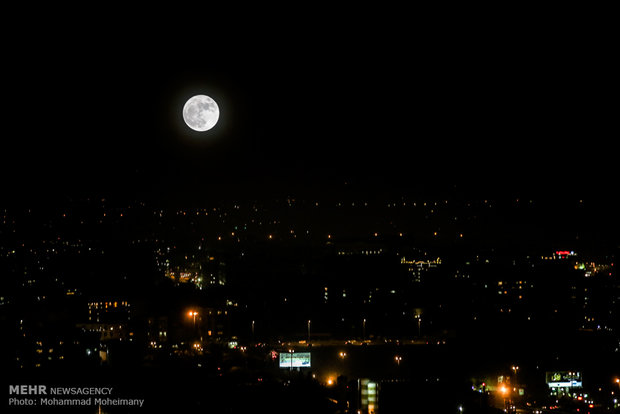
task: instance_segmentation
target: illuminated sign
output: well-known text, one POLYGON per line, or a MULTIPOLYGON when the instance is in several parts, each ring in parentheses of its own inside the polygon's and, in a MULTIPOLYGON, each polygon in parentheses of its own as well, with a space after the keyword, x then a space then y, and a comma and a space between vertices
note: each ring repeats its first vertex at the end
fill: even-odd
POLYGON ((558 256, 576 256, 575 252, 573 251, 557 251, 554 253, 558 256))
POLYGON ((311 353, 307 352, 303 352, 297 353, 292 352, 288 353, 280 353, 279 358, 279 368, 307 368, 311 366, 311 353))
POLYGON ((550 388, 578 388, 582 387, 582 378, 580 372, 566 371, 559 372, 546 372, 546 382, 550 388))

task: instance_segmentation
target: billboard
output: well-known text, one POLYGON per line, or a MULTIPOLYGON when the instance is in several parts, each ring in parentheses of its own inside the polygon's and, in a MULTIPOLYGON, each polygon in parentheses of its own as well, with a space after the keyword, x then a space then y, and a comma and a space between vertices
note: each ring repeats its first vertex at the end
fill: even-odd
POLYGON ((577 388, 582 387, 582 378, 580 372, 570 371, 561 371, 557 372, 546 372, 546 382, 550 388, 560 388, 560 387, 577 388))
POLYGON ((298 353, 279 353, 279 368, 306 368, 311 367, 311 353, 307 352, 302 352, 298 353))

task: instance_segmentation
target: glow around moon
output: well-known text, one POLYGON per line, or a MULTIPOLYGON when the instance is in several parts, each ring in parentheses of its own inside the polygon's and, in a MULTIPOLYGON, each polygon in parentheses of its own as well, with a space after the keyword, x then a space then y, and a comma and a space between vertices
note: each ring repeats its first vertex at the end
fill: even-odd
POLYGON ((219 108, 216 102, 211 97, 204 95, 197 95, 190 98, 185 104, 183 110, 183 118, 186 124, 193 130, 201 132, 209 130, 215 126, 219 118, 219 108))

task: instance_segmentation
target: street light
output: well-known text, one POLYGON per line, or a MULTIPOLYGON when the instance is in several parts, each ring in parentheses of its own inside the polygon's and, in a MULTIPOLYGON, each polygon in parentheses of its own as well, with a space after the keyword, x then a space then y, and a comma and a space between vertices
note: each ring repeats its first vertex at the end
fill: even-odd
MULTIPOLYGON (((418 329, 418 337, 421 337, 421 323, 422 319, 421 318, 422 314, 420 313, 416 313, 414 316, 417 321, 418 329)), ((420 310, 416 311, 419 312, 419 311, 420 310)))
POLYGON ((310 342, 311 323, 311 320, 308 320, 307 323, 308 338, 308 342, 310 342))
POLYGON ((511 407, 510 391, 509 387, 508 389, 505 385, 502 385, 499 389, 503 396, 505 409, 505 412, 512 412, 510 407, 511 407))
POLYGON ((193 317, 193 321, 194 327, 195 329, 196 323, 196 317, 198 314, 198 312, 196 311, 189 311, 188 315, 189 317, 193 317))
POLYGON ((519 366, 514 365, 510 368, 513 370, 514 374, 514 384, 517 385, 518 385, 517 379, 517 375, 520 368, 519 367, 519 366))

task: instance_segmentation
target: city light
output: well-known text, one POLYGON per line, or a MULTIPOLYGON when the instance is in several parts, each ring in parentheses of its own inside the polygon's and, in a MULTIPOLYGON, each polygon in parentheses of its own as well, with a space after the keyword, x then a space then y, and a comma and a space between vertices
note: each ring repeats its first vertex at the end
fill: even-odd
POLYGON ((198 316, 198 312, 196 311, 192 311, 188 312, 188 317, 193 318, 193 319, 195 323, 196 316, 198 316))
MULTIPOLYGON (((104 42, 88 42, 86 57, 81 42, 65 42, 37 21, 2 52, 8 67, 6 139, 0 212, 0 363, 10 375, 9 400, 40 405, 101 405, 100 411, 136 411, 110 401, 145 397, 147 406, 184 411, 370 413, 613 413, 620 398, 620 367, 612 368, 620 353, 618 249, 617 166, 604 134, 617 124, 606 99, 617 76, 606 60, 615 46, 612 37, 581 29, 578 43, 552 28, 520 37, 508 23, 485 33, 485 51, 450 21, 420 49, 403 33, 377 40, 386 30, 311 27, 311 52, 278 44, 272 54, 249 43, 265 44, 260 17, 245 51, 227 44, 231 56, 214 60, 207 45, 233 39, 198 27, 198 38, 170 25, 189 26, 174 17, 162 22, 170 49, 138 27, 135 41, 116 27, 104 42), (205 91, 222 102, 222 121, 214 131, 200 136, 186 129, 180 109, 186 98, 205 91), (70 397, 66 388, 107 386, 114 391, 70 397), (49 398, 20 390, 35 385, 49 388, 49 398), (397 51, 372 54, 373 43, 397 51), (179 32, 185 41, 172 41, 167 34, 179 32), (95 397, 108 397, 109 403, 93 404, 95 397), (442 39, 457 39, 447 51, 442 39)), ((72 32, 89 39, 82 27, 72 32)), ((50 15, 50 26, 64 26, 50 15)), ((294 37, 289 27, 280 37, 294 37)))
POLYGON ((198 314, 198 312, 196 311, 189 311, 187 316, 193 319, 193 324, 195 328, 196 325, 196 317, 198 314))

